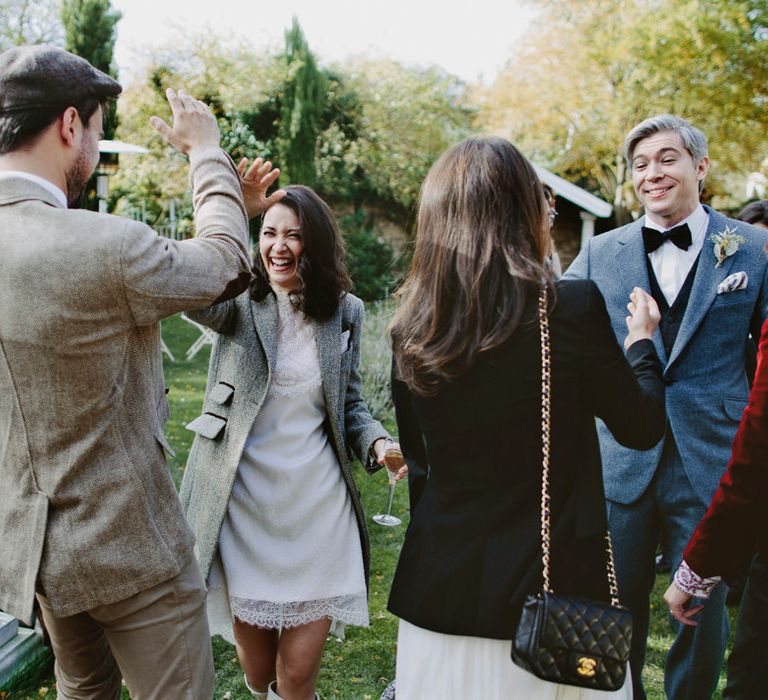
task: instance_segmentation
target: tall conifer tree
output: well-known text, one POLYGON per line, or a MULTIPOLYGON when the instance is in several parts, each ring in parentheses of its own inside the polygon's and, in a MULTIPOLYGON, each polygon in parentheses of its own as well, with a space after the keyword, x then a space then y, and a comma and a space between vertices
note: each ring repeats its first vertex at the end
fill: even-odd
MULTIPOLYGON (((111 8, 110 0, 63 0, 61 15, 65 33, 66 50, 84 58, 97 68, 115 78, 116 71, 113 65, 113 56, 116 37, 115 32, 116 25, 121 17, 121 13, 111 8)), ((112 139, 118 123, 116 111, 112 108, 104 121, 104 139, 112 139)))
POLYGON ((285 58, 288 70, 288 76, 281 99, 276 144, 279 153, 283 182, 302 184, 315 187, 317 178, 315 155, 316 142, 321 129, 321 122, 327 99, 326 95, 327 79, 325 74, 318 69, 316 62, 297 19, 294 16, 291 28, 286 33, 285 58))

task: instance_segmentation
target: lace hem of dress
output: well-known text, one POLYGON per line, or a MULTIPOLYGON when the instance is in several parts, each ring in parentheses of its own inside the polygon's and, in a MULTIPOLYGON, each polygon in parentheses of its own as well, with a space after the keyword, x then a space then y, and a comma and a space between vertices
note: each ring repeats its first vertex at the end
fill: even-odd
POLYGON ((688 564, 683 560, 675 574, 674 579, 675 586, 683 592, 695 597, 706 599, 710 596, 712 590, 720 581, 721 577, 712 577, 706 578, 700 576, 690 568, 688 564))
POLYGON ((230 596, 230 602, 232 615, 242 621, 262 628, 275 629, 295 627, 326 618, 330 618, 338 623, 367 627, 369 623, 366 593, 360 593, 318 600, 279 603, 268 601, 246 599, 230 596))

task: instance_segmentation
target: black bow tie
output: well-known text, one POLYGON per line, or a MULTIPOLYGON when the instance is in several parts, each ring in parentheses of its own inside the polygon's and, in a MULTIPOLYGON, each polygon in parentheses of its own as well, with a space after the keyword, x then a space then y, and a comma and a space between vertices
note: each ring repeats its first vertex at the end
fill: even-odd
POLYGON ((647 227, 642 227, 642 232, 645 251, 648 254, 656 250, 663 245, 666 241, 670 241, 679 248, 686 251, 692 243, 692 238, 690 230, 687 224, 682 224, 667 231, 663 232, 647 227))

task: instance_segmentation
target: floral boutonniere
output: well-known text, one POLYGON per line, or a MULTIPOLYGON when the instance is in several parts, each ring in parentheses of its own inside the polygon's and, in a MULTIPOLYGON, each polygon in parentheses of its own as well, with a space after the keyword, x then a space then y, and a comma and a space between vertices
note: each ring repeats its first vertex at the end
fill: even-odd
POLYGON ((716 267, 720 267, 727 257, 731 256, 738 250, 739 246, 745 243, 746 239, 737 233, 737 228, 726 225, 724 230, 710 236, 710 240, 714 243, 713 251, 717 260, 716 267))

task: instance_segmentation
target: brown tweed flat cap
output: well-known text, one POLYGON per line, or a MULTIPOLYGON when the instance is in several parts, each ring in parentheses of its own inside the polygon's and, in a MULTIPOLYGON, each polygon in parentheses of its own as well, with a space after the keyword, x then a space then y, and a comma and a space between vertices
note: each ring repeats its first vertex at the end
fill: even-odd
POLYGON ((29 45, 11 48, 0 54, 0 113, 7 112, 57 107, 65 108, 85 97, 91 96, 101 99, 117 96, 122 90, 120 84, 82 58, 64 50, 50 45, 29 45))

